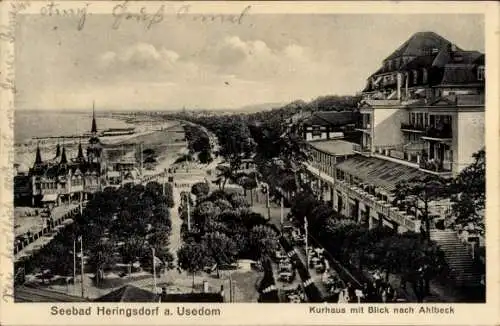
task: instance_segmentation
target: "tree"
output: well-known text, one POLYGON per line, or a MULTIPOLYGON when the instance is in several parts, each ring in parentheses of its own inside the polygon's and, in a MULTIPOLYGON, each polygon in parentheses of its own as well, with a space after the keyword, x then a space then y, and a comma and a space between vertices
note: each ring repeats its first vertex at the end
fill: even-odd
POLYGON ((414 207, 419 214, 424 226, 424 238, 430 239, 431 219, 429 212, 430 204, 435 201, 439 200, 448 196, 449 194, 449 185, 446 180, 430 175, 426 175, 422 177, 416 177, 409 180, 398 183, 395 188, 394 195, 395 199, 393 204, 403 203, 408 206, 414 207))
POLYGON ((484 231, 485 188, 485 150, 483 149, 473 155, 474 162, 461 171, 459 175, 452 181, 452 191, 454 194, 452 197, 452 214, 456 217, 455 224, 467 224, 470 222, 484 231))
POLYGON ((89 258, 88 263, 91 267, 93 271, 95 276, 94 280, 99 287, 101 282, 104 277, 104 269, 109 266, 113 265, 115 262, 114 247, 110 242, 106 242, 100 241, 91 248, 89 250, 89 258))
POLYGON ((207 150, 204 150, 198 154, 198 160, 203 164, 210 164, 213 160, 211 153, 207 150))
POLYGON ((164 185, 165 189, 165 201, 168 207, 171 208, 175 206, 173 195, 173 189, 172 184, 168 183, 167 183, 164 185))
POLYGON ((214 205, 217 207, 223 212, 227 210, 232 210, 233 206, 229 200, 223 199, 216 199, 218 200, 214 201, 214 205))
POLYGON ((212 232, 205 235, 202 239, 202 244, 206 249, 207 256, 212 258, 215 263, 217 268, 217 277, 220 277, 219 268, 224 265, 230 264, 234 262, 236 258, 238 251, 234 241, 227 236, 223 233, 219 232, 212 232))
POLYGON ((230 196, 230 200, 229 200, 231 204, 234 209, 243 208, 249 208, 249 205, 245 197, 237 193, 235 193, 230 196))
POLYGON ((220 208, 214 205, 215 204, 209 201, 205 201, 197 206, 196 207, 193 213, 193 222, 197 224, 198 226, 202 226, 209 221, 214 218, 221 213, 221 212, 220 208))
POLYGON ((241 185, 245 191, 250 191, 251 204, 253 207, 253 190, 257 188, 258 186, 257 180, 255 178, 247 177, 243 177, 241 181, 241 185))
POLYGON ((209 256, 207 255, 206 248, 200 244, 195 242, 183 244, 181 248, 177 251, 178 262, 178 266, 182 269, 192 274, 192 286, 194 290, 194 281, 195 273, 200 271, 209 264, 209 256))
POLYGON ((295 196, 292 206, 290 211, 294 217, 294 223, 298 226, 303 228, 304 221, 304 217, 308 216, 308 222, 310 217, 310 216, 315 207, 319 204, 318 201, 312 194, 301 192, 295 196))
POLYGON ((232 161, 229 166, 222 165, 218 165, 216 168, 217 171, 216 180, 221 190, 224 190, 226 185, 227 181, 234 179, 235 173, 237 169, 235 161, 232 161))
POLYGON ((126 239, 126 240, 120 248, 119 251, 120 254, 124 263, 128 264, 129 273, 130 275, 132 264, 141 259, 144 255, 146 253, 145 240, 137 237, 131 237, 126 239))
POLYGON ((193 185, 191 189, 191 193, 198 197, 206 195, 209 193, 210 189, 209 185, 205 182, 198 182, 193 185))
POLYGON ((279 246, 278 235, 276 231, 269 226, 265 225, 259 225, 253 227, 250 232, 249 237, 249 244, 251 252, 255 255, 255 258, 262 259, 266 257, 271 257, 279 246))

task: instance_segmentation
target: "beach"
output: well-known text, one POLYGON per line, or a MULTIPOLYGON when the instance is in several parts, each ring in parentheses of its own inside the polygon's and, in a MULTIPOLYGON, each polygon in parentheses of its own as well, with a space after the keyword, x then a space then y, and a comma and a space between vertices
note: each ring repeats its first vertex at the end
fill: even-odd
MULTIPOLYGON (((46 112, 16 112, 14 130, 15 151, 14 156, 14 163, 18 165, 18 171, 27 172, 35 160, 36 149, 37 143, 40 147, 42 160, 49 160, 55 157, 57 143, 65 147, 68 160, 77 156, 79 142, 81 142, 85 153, 88 137, 76 138, 63 138, 71 136, 89 134, 92 118, 91 114, 78 113, 46 112), (33 137, 53 137, 62 135, 61 139, 47 138, 40 140, 33 139, 33 137)), ((159 145, 170 138, 162 131, 178 124, 174 121, 164 121, 160 119, 146 118, 123 114, 104 115, 96 115, 98 131, 113 128, 135 128, 135 133, 130 135, 100 137, 102 144, 143 143, 147 147, 149 143, 163 151, 159 145)))

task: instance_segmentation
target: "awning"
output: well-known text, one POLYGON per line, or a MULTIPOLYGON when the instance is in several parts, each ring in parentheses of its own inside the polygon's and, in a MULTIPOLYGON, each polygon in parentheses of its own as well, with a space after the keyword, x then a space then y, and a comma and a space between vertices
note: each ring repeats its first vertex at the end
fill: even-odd
POLYGON ((58 194, 46 194, 48 195, 44 195, 41 201, 44 202, 53 202, 57 201, 58 197, 58 194))
POLYGON ((415 177, 424 177, 425 173, 418 170, 418 169, 401 164, 372 157, 365 157, 360 155, 356 155, 338 164, 336 168, 360 179, 362 183, 370 184, 377 187, 381 187, 389 193, 393 192, 397 184, 402 181, 409 180, 415 177))

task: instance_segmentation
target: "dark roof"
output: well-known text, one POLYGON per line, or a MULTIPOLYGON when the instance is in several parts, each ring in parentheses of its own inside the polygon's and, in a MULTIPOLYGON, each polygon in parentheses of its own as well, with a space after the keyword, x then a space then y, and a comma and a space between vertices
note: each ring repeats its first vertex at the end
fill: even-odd
POLYGON ((439 35, 433 32, 418 32, 413 35, 389 56, 385 60, 391 59, 402 56, 417 56, 426 55, 425 50, 432 48, 441 49, 452 43, 439 35))
POLYGON ((476 51, 464 51, 460 50, 462 51, 457 51, 453 53, 452 54, 452 61, 457 63, 470 64, 474 63, 475 61, 481 57, 485 58, 483 53, 476 51), (457 58, 461 58, 461 59, 458 63, 457 58))
POLYGON ((480 82, 477 78, 477 66, 473 64, 447 64, 444 68, 444 72, 443 77, 441 81, 441 85, 454 85, 461 84, 476 83, 480 82))
POLYGON ((485 65, 485 56, 484 54, 480 54, 479 56, 474 59, 472 63, 479 65, 485 65))
POLYGON ((90 300, 84 298, 73 296, 47 289, 27 286, 24 285, 22 286, 15 287, 14 292, 14 298, 15 302, 86 302, 90 300))
POLYGON ((354 112, 350 111, 334 112, 336 111, 322 111, 318 112, 315 112, 311 117, 307 118, 304 122, 305 125, 319 125, 340 126, 355 122, 355 116, 354 112))
POLYGON ((433 62, 437 55, 435 54, 433 55, 426 55, 417 57, 407 63, 400 68, 401 71, 416 69, 431 67, 433 63, 433 62))
POLYGON ((310 142, 310 145, 315 148, 324 152, 329 153, 335 155, 348 155, 353 153, 353 143, 343 140, 339 139, 337 140, 320 141, 314 142, 310 142))
POLYGON ((449 62, 451 58, 450 54, 450 50, 447 46, 443 46, 445 47, 442 47, 434 59, 432 66, 441 68, 449 62))
POLYGON ((40 149, 39 144, 37 144, 36 153, 35 161, 34 163, 35 165, 39 165, 42 164, 41 152, 40 149))
POLYGON ((378 187, 382 187, 389 192, 393 191, 398 182, 411 179, 411 178, 419 176, 424 177, 426 174, 420 171, 416 168, 411 167, 401 164, 373 157, 367 157, 359 155, 355 155, 342 162, 337 165, 337 168, 345 172, 353 175, 365 182, 370 183, 378 187))
POLYGON ((94 300, 96 302, 158 302, 158 295, 152 292, 130 285, 126 285, 122 287, 109 293, 94 300))
POLYGON ((78 150, 77 159, 81 161, 85 160, 84 159, 84 156, 82 147, 81 142, 80 142, 78 146, 78 150))
POLYGON ((66 154, 65 146, 64 148, 63 146, 62 151, 62 152, 60 160, 60 164, 67 164, 68 162, 66 154))

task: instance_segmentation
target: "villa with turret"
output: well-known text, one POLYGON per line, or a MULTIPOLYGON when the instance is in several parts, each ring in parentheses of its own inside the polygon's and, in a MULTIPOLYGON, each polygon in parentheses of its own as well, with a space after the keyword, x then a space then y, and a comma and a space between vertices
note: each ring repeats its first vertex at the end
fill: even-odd
POLYGON ((26 202, 28 196, 31 200, 30 205, 38 207, 43 206, 57 206, 64 202, 79 201, 87 200, 89 196, 107 186, 116 186, 125 181, 134 181, 138 177, 137 165, 138 152, 136 144, 122 144, 118 145, 104 144, 100 140, 94 111, 93 111, 90 134, 85 152, 80 138, 78 145, 76 157, 69 157, 67 146, 57 143, 53 157, 48 159, 44 158, 39 143, 37 143, 36 153, 34 162, 27 172, 17 174, 14 178, 14 201, 19 200, 26 202))

